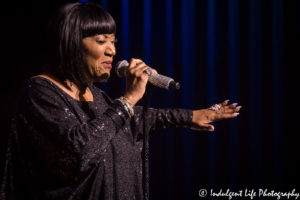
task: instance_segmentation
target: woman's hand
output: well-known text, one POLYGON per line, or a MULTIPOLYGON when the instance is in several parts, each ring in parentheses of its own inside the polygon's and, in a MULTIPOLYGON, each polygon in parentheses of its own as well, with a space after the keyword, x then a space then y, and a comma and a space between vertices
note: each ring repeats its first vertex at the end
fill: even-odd
POLYGON ((192 126, 190 127, 192 130, 205 131, 214 131, 214 126, 209 123, 211 123, 220 120, 226 119, 233 118, 237 117, 240 114, 238 113, 241 108, 241 106, 237 106, 237 103, 232 104, 228 105, 229 100, 227 100, 223 102, 206 109, 194 110, 193 113, 192 126))
POLYGON ((148 81, 149 77, 144 71, 147 69, 150 69, 154 71, 154 73, 158 73, 153 69, 146 65, 142 60, 138 59, 131 59, 130 62, 126 75, 126 91, 124 96, 132 105, 133 106, 142 98, 145 92, 146 85, 148 81))

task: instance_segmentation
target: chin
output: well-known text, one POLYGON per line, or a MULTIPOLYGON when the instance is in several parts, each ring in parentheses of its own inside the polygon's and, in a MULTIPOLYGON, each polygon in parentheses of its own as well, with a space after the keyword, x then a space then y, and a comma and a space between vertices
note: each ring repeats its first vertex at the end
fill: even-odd
POLYGON ((104 73, 94 78, 95 82, 106 82, 110 76, 110 73, 104 73))

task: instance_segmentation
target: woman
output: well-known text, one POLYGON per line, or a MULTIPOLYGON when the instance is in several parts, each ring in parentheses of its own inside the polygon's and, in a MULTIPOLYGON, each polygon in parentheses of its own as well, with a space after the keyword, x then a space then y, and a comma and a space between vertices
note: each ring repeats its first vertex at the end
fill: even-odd
POLYGON ((124 95, 114 101, 92 84, 109 78, 112 67, 113 58, 116 54, 115 43, 116 26, 112 17, 98 5, 75 3, 64 5, 50 22, 48 34, 48 63, 46 73, 30 78, 27 82, 16 114, 13 120, 3 177, 1 187, 1 199, 129 199, 142 199, 148 196, 145 194, 146 184, 147 161, 142 156, 146 146, 143 138, 151 130, 168 127, 185 127, 201 131, 213 131, 214 127, 209 123, 218 120, 236 117, 240 108, 235 104, 228 105, 228 101, 215 105, 211 108, 199 110, 169 109, 149 109, 145 113, 141 107, 135 105, 143 97, 148 79, 148 75, 143 72, 147 69, 153 70, 140 59, 131 59, 126 78, 126 91, 124 95))

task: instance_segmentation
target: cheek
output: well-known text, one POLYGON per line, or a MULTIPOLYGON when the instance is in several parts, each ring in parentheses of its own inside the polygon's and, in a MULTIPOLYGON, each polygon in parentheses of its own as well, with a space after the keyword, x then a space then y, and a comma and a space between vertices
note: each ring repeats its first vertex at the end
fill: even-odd
POLYGON ((93 51, 89 50, 91 51, 86 51, 85 54, 85 60, 89 68, 94 70, 96 69, 92 69, 98 66, 101 61, 102 55, 104 55, 104 53, 99 49, 94 49, 93 51))
POLYGON ((104 48, 98 47, 94 47, 96 48, 92 48, 86 53, 90 56, 89 57, 96 59, 100 59, 104 54, 104 48))

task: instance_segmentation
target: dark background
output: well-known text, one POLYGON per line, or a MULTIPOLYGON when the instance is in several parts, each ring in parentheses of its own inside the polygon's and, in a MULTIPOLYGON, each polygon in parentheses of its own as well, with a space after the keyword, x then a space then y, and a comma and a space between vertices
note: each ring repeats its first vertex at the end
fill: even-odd
MULTIPOLYGON (((153 87, 150 92, 150 105, 154 107, 177 107, 189 109, 204 108, 227 99, 232 103, 237 102, 243 106, 238 118, 215 123, 216 129, 215 133, 197 132, 184 129, 169 129, 151 133, 150 144, 150 199, 201 199, 198 195, 199 189, 230 190, 235 191, 249 189, 265 189, 286 192, 293 191, 300 192, 300 158, 299 75, 296 71, 299 66, 300 48, 300 1, 268 0, 250 0, 246 1, 230 0, 164 0, 142 1, 101 0, 92 2, 101 4, 114 18, 117 24, 117 55, 114 60, 140 58, 163 74, 170 76, 181 83, 180 91, 167 91, 153 87)), ((18 94, 26 78, 40 73, 44 58, 45 30, 48 18, 55 8, 68 1, 49 0, 39 1, 11 1, 1 4, 0 18, 1 22, 1 114, 1 167, 10 119, 14 111, 18 94)), ((113 97, 118 97, 124 93, 124 80, 118 79, 113 72, 109 81, 100 85, 113 97)))

